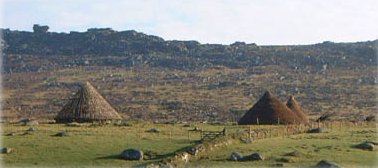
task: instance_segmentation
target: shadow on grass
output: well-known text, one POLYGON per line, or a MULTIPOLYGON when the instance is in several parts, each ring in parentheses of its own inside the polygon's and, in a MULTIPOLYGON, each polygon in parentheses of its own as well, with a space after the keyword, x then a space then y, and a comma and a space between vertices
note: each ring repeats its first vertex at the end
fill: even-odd
MULTIPOLYGON (((142 162, 139 160, 126 160, 122 159, 120 154, 116 155, 112 155, 100 157, 97 157, 96 160, 103 160, 101 159, 108 160, 122 160, 132 162, 142 162)), ((156 160, 148 159, 150 160, 143 160, 143 163, 137 164, 131 167, 135 167, 137 168, 141 167, 145 167, 150 164, 157 163, 159 162, 156 160)))
MULTIPOLYGON (((158 160, 162 159, 172 156, 176 155, 175 154, 175 152, 172 153, 162 154, 161 155, 157 154, 153 155, 149 155, 145 153, 144 155, 144 159, 145 161, 152 160, 158 160)), ((125 160, 123 159, 122 159, 120 154, 116 155, 111 155, 107 156, 97 157, 96 160, 114 160, 112 159, 125 160)))
POLYGON ((120 155, 121 156, 122 155, 117 154, 119 155, 112 155, 100 157, 95 158, 99 160, 106 159, 104 160, 115 159, 121 159, 120 155))

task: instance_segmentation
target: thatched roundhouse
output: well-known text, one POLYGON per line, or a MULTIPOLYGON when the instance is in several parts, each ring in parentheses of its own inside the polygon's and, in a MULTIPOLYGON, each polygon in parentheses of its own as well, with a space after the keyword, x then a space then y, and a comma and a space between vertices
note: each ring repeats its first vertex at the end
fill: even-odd
POLYGON ((290 96, 286 104, 288 108, 292 110, 301 120, 302 123, 308 123, 309 121, 309 120, 306 114, 302 111, 300 106, 299 104, 294 97, 295 96, 290 96))
POLYGON ((85 82, 79 90, 74 96, 62 109, 55 118, 56 122, 60 123, 73 122, 92 122, 97 121, 102 122, 123 119, 112 106, 105 100, 89 82, 85 82))
POLYGON ((267 91, 253 107, 248 111, 245 114, 238 122, 239 125, 262 124, 290 124, 305 123, 305 121, 297 114, 290 109, 283 103, 275 97, 268 91, 267 91))

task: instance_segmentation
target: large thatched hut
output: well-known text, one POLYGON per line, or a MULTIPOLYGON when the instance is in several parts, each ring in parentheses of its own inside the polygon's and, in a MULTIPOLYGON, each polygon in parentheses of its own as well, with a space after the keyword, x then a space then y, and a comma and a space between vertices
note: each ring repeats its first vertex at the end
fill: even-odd
POLYGON ((89 82, 85 82, 87 83, 83 84, 76 94, 69 101, 62 109, 55 118, 56 122, 64 123, 65 122, 91 122, 98 121, 102 122, 107 121, 118 120, 123 119, 112 106, 105 100, 89 82))
POLYGON ((305 123, 301 117, 290 109, 283 103, 275 97, 268 91, 259 99, 259 101, 254 104, 252 108, 248 111, 245 114, 238 122, 239 125, 260 124, 278 124, 276 123, 284 124, 288 124, 305 123))

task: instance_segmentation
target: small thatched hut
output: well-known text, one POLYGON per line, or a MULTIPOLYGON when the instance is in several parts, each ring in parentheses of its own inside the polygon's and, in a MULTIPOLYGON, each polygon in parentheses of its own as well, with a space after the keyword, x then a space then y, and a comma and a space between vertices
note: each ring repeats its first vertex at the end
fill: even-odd
POLYGON ((294 97, 295 96, 290 96, 286 104, 288 108, 292 110, 301 120, 301 123, 308 123, 309 121, 309 120, 306 114, 302 111, 300 106, 299 104, 294 97))
POLYGON ((253 107, 248 111, 246 113, 238 122, 239 125, 260 124, 276 124, 278 123, 283 124, 287 124, 304 123, 301 118, 284 104, 275 97, 268 91, 267 91, 253 107))
POLYGON ((62 109, 55 118, 56 122, 62 123, 69 122, 91 122, 98 121, 102 122, 107 121, 118 120, 123 119, 112 106, 105 100, 89 82, 86 82, 74 96, 62 109))

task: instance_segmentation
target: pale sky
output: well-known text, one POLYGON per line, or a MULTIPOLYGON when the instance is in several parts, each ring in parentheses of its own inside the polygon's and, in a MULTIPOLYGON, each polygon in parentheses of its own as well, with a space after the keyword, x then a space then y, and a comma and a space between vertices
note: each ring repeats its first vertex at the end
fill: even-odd
POLYGON ((0 27, 15 30, 21 30, 32 31, 33 24, 49 25, 51 31, 59 32, 84 31, 89 28, 102 28, 109 27, 119 31, 131 29, 151 35, 156 35, 168 40, 196 40, 202 43, 216 43, 229 44, 239 40, 248 43, 255 43, 260 45, 301 44, 311 44, 325 41, 344 42, 366 41, 378 39, 378 0, 2 0, 2 7, 0 27))

